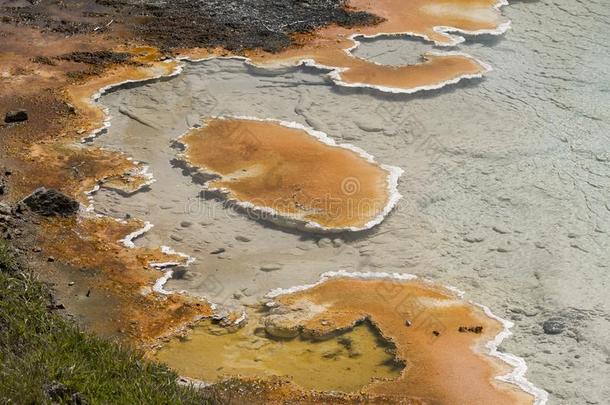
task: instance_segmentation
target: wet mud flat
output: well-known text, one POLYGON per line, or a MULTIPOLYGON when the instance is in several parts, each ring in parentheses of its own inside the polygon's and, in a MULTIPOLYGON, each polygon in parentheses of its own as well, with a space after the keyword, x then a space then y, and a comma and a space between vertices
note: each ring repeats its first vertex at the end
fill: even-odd
MULTIPOLYGON (((385 96, 378 93, 334 88, 315 69, 291 70, 263 75, 238 61, 210 61, 190 66, 174 80, 110 94, 102 99, 115 118, 107 136, 96 141, 128 153, 150 164, 157 181, 147 192, 125 198, 104 189, 96 195, 96 208, 105 213, 154 218, 155 227, 136 242, 140 245, 169 243, 176 249, 200 258, 188 267, 184 277, 170 280, 165 288, 199 294, 233 307, 255 302, 270 289, 313 282, 323 271, 357 269, 414 273, 468 290, 474 298, 516 322, 515 335, 503 345, 507 349, 527 358, 532 379, 550 391, 553 398, 563 403, 582 400, 603 402, 602 380, 607 371, 604 337, 608 332, 607 305, 602 288, 590 290, 588 279, 603 287, 607 281, 604 270, 607 214, 604 205, 607 195, 602 185, 607 167, 604 145, 608 119, 593 98, 604 96, 595 85, 604 81, 600 61, 583 70, 575 61, 569 71, 583 79, 572 82, 552 63, 542 71, 531 71, 527 66, 541 62, 536 40, 548 46, 544 59, 577 61, 569 47, 580 42, 574 37, 563 48, 546 43, 542 34, 526 31, 536 15, 546 15, 543 7, 518 3, 506 9, 506 15, 519 23, 498 42, 469 42, 458 47, 492 64, 496 70, 484 81, 421 96, 385 96), (268 117, 302 123, 363 148, 384 163, 402 167, 408 175, 400 182, 399 193, 412 196, 376 229, 366 235, 329 238, 283 232, 236 212, 215 199, 200 198, 201 188, 170 163, 176 156, 169 143, 206 115, 238 115, 268 117), (546 334, 543 325, 550 319, 559 319, 565 329, 558 335, 546 334), (151 125, 144 127, 117 110, 121 106, 151 125), (143 135, 162 139, 154 147, 139 140, 143 135), (506 54, 523 54, 525 59, 506 61, 506 54), (589 390, 577 381, 593 381, 589 390), (161 115, 163 110, 172 110, 172 115, 161 115), (246 283, 243 271, 252 276, 246 283), (392 142, 405 145, 398 150, 392 142), (173 195, 164 191, 171 185, 173 195)), ((370 41, 357 52, 386 63, 397 59, 395 42, 403 39, 370 41)), ((584 45, 594 61, 605 60, 590 45, 584 45)))

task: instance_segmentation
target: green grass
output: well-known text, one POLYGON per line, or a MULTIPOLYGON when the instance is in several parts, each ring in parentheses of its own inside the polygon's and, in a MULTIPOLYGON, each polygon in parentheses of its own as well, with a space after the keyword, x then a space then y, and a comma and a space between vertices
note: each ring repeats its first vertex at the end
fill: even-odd
POLYGON ((140 353, 82 331, 71 321, 47 309, 49 290, 31 274, 20 269, 6 242, 0 239, 0 404, 14 404, 75 403, 74 399, 79 398, 90 404, 153 404, 208 403, 197 390, 177 385, 175 374, 165 366, 144 360, 140 353), (52 386, 61 387, 53 391, 52 386))

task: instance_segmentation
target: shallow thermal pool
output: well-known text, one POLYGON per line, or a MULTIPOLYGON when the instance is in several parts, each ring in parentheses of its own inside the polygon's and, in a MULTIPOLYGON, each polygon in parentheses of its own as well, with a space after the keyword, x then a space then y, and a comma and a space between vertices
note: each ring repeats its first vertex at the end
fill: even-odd
POLYGON ((243 328, 231 332, 224 327, 215 325, 210 321, 204 321, 183 339, 174 339, 155 354, 154 358, 166 363, 183 375, 209 382, 218 381, 224 376, 233 376, 238 375, 247 377, 276 376, 290 376, 294 382, 306 389, 327 390, 346 392, 356 392, 370 382, 372 378, 397 378, 402 370, 402 364, 396 362, 390 346, 380 338, 372 326, 367 323, 360 324, 350 331, 327 340, 319 341, 307 340, 299 337, 288 340, 280 340, 270 339, 256 321, 251 321, 243 328))
MULTIPOLYGON (((103 188, 94 196, 96 211, 118 217, 131 216, 152 222, 155 227, 135 242, 144 246, 168 245, 197 259, 185 272, 165 285, 166 290, 184 290, 235 310, 257 303, 270 289, 313 283, 326 271, 347 271, 412 273, 467 291, 469 299, 488 305, 499 316, 515 321, 514 334, 501 348, 526 358, 531 382, 549 391, 555 403, 602 403, 610 394, 604 384, 609 371, 608 277, 610 168, 608 164, 609 96, 607 39, 605 4, 562 2, 562 8, 542 2, 517 2, 502 9, 514 25, 502 38, 479 37, 456 47, 490 64, 495 69, 482 80, 467 81, 441 90, 411 95, 397 95, 333 86, 319 70, 308 68, 271 71, 250 68, 236 60, 217 60, 188 64, 180 76, 109 93, 101 98, 113 117, 109 131, 95 140, 96 145, 117 149, 149 165, 156 181, 148 190, 127 196, 103 188), (322 236, 285 230, 248 217, 217 200, 201 194, 202 187, 178 165, 172 142, 204 117, 217 115, 251 116, 297 122, 324 132, 340 143, 350 143, 375 156, 376 161, 405 169, 397 190, 405 197, 379 227, 365 233, 322 236), (561 335, 545 335, 542 326, 548 319, 559 319, 567 326, 561 335), (575 26, 591 35, 567 35, 575 26)), ((396 47, 403 38, 364 41, 356 54, 387 64, 412 60, 413 47, 396 47)), ((171 342, 172 356, 179 356, 181 343, 171 342)), ((293 342, 303 348, 314 344, 293 342)))

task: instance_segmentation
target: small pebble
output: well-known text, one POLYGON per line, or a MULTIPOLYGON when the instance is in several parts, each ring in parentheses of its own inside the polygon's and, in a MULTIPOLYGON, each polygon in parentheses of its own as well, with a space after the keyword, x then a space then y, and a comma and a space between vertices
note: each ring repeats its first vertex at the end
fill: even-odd
POLYGON ((469 243, 479 243, 484 241, 486 239, 482 236, 476 235, 468 235, 464 237, 463 240, 469 243))
POLYGON ((561 319, 555 318, 551 318, 543 323, 543 329, 544 333, 550 335, 554 335, 561 334, 565 329, 565 325, 562 321, 561 319))
POLYGON ((259 270, 267 272, 270 271, 280 270, 283 267, 279 264, 267 264, 260 266, 259 270))
POLYGON ((332 243, 331 239, 327 238, 320 238, 317 243, 318 247, 322 248, 331 246, 332 244, 332 243))
POLYGON ((171 234, 170 237, 173 240, 179 242, 183 240, 184 239, 180 236, 175 234, 171 234))
POLYGON ((492 229, 496 232, 500 234, 506 234, 510 232, 509 230, 499 225, 495 226, 493 226, 492 229))

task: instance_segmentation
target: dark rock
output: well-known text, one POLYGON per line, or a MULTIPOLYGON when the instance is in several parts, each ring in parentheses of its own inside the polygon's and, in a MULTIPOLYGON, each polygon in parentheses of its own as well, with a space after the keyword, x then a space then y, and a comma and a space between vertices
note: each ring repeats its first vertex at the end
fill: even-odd
POLYGON ((187 272, 188 272, 187 268, 183 266, 178 266, 173 269, 172 278, 175 279, 183 279, 187 276, 187 272))
POLYGON ((6 123, 10 123, 23 122, 28 120, 28 116, 27 111, 23 110, 17 110, 15 111, 9 111, 5 116, 4 120, 6 123))
POLYGON ((458 329, 458 332, 463 333, 473 333, 478 334, 482 333, 483 329, 483 326, 472 326, 468 327, 464 326, 460 326, 458 329))
POLYGON ((348 350, 351 350, 353 347, 353 341, 351 338, 347 337, 339 337, 337 342, 348 350))
POLYGON ((70 403, 74 405, 87 405, 87 401, 83 398, 82 394, 78 393, 73 393, 75 394, 72 394, 70 403))
POLYGON ((52 400, 57 401, 62 400, 68 394, 68 390, 66 386, 61 383, 55 381, 45 386, 45 390, 47 394, 52 400))
POLYGON ((28 206, 35 213, 45 216, 70 216, 76 214, 79 208, 79 203, 75 200, 69 197, 64 194, 53 189, 48 189, 41 187, 33 192, 30 196, 26 197, 22 202, 28 206))
POLYGON ((217 254, 220 254, 226 251, 227 250, 223 248, 219 248, 215 250, 209 253, 215 255, 217 254))
POLYGON ((562 319, 558 318, 551 318, 543 323, 543 330, 545 334, 554 335, 560 334, 564 331, 566 327, 565 324, 562 319))
POLYGON ((62 55, 56 59, 80 63, 99 65, 103 66, 111 64, 119 64, 128 62, 131 55, 128 53, 109 51, 106 50, 96 51, 91 52, 87 51, 78 51, 62 55))

